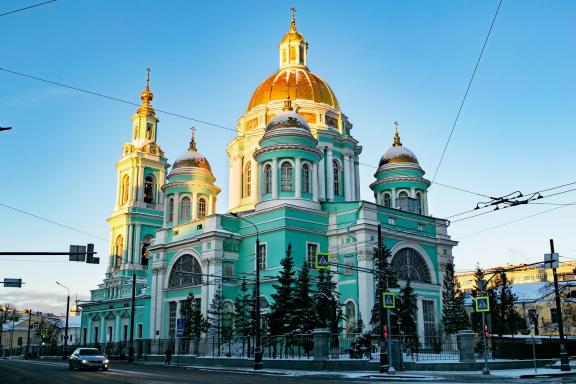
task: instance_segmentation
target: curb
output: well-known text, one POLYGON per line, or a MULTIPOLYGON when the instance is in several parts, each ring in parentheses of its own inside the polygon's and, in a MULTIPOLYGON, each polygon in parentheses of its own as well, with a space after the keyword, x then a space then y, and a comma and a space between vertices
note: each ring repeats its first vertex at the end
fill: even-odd
POLYGON ((576 372, 559 372, 557 373, 552 373, 534 374, 530 374, 520 375, 519 378, 546 378, 555 377, 572 376, 576 376, 576 372))

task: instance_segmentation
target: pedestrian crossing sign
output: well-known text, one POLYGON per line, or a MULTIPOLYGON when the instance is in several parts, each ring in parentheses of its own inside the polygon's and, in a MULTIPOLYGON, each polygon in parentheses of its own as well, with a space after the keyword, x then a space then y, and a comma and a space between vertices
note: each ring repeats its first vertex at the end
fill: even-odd
POLYGON ((386 308, 391 309, 395 308, 395 298, 396 294, 391 292, 383 292, 382 297, 382 302, 383 308, 386 308))
POLYGON ((489 297, 487 296, 483 296, 479 297, 475 297, 475 306, 476 312, 489 312, 490 310, 489 301, 489 297))
POLYGON ((330 253, 326 252, 323 253, 319 252, 320 253, 316 253, 316 264, 315 262, 316 269, 329 269, 330 265, 330 253))

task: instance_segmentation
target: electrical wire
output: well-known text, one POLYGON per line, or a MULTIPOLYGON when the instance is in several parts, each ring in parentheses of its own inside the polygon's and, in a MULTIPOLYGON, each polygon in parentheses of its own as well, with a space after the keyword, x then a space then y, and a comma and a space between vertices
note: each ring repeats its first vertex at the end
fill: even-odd
POLYGON ((489 39, 503 0, 500 0, 497 8, 492 19, 492 21, 481 50, 476 62, 472 75, 469 81, 463 98, 461 102, 455 119, 451 129, 447 140, 442 152, 442 154, 435 171, 432 180, 432 184, 434 184, 435 180, 449 144, 460 116, 467 97, 478 68, 482 57, 489 39))
POLYGON ((44 5, 58 1, 56 0, 51 0, 45 2, 36 4, 26 7, 18 9, 4 13, 0 14, 0 17, 26 10, 44 5))

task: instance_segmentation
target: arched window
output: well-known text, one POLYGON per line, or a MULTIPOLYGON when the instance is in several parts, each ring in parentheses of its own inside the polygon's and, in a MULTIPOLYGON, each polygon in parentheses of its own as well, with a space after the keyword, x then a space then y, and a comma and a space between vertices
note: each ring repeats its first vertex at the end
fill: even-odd
POLYGON ((155 191, 155 183, 154 176, 150 175, 149 175, 145 177, 144 186, 144 202, 150 204, 154 203, 155 191))
POLYGON ((270 164, 266 164, 264 168, 264 193, 269 195, 272 191, 272 168, 270 164))
POLYGON ((141 253, 141 265, 144 266, 148 266, 149 263, 148 248, 150 246, 152 238, 151 236, 145 236, 142 242, 141 253))
POLYGON ((122 179, 121 190, 121 204, 125 204, 128 202, 129 190, 129 177, 128 175, 124 175, 122 179))
POLYGON ((281 164, 281 168, 280 189, 283 192, 289 192, 293 191, 292 172, 292 166, 290 162, 286 161, 281 164))
POLYGON ((206 202, 205 198, 201 197, 198 201, 198 219, 202 219, 206 217, 206 202))
POLYGON ((247 162, 247 163, 244 170, 244 196, 242 197, 249 197, 251 194, 251 187, 252 175, 251 162, 247 162))
POLYGON ((345 316, 346 328, 346 332, 350 333, 353 332, 355 323, 356 321, 356 307, 353 301, 348 301, 345 306, 345 316))
POLYGON ((174 198, 172 197, 170 197, 168 201, 168 222, 172 222, 174 219, 174 198))
POLYGON ((124 249, 123 236, 119 234, 116 238, 114 245, 114 255, 115 259, 113 263, 115 267, 119 267, 122 263, 123 261, 124 249))
POLYGON ((340 191, 340 168, 338 162, 335 160, 333 160, 333 192, 334 196, 337 196, 341 194, 340 191))
POLYGON ((423 210, 422 203, 422 196, 420 192, 417 192, 416 195, 416 213, 421 214, 423 210))
POLYGON ((383 205, 386 207, 391 207, 391 197, 389 193, 384 193, 383 201, 383 205))
POLYGON ((405 191, 401 191, 398 196, 399 196, 400 199, 403 199, 408 198, 408 193, 405 191))
POLYGON ((391 263, 392 270, 396 271, 400 280, 409 280, 413 282, 427 283, 431 283, 431 278, 428 266, 421 254, 412 248, 404 248, 395 253, 391 263))
POLYGON ((170 273, 168 285, 169 288, 178 288, 198 285, 202 284, 202 270, 200 264, 194 256, 187 254, 180 257, 175 263, 170 273))
POLYGON ((310 193, 310 168, 308 164, 303 164, 302 167, 301 177, 302 185, 302 193, 310 193))
POLYGON ((181 200, 180 205, 180 220, 184 221, 192 219, 191 218, 191 200, 188 196, 184 196, 181 200))

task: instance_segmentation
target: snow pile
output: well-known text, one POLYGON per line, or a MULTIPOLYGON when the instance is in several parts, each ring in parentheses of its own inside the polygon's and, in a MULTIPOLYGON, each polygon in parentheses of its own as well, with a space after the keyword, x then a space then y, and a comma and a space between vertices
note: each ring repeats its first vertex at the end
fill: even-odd
POLYGON ((200 152, 188 150, 182 154, 176 159, 175 163, 177 163, 181 161, 188 160, 205 159, 205 158, 200 152))
POLYGON ((293 111, 283 111, 279 113, 270 121, 269 126, 281 125, 285 125, 287 123, 293 123, 295 127, 299 127, 303 126, 309 129, 309 125, 303 117, 297 113, 293 111))
POLYGON ((412 151, 405 147, 401 146, 394 146, 390 148, 382 155, 381 159, 381 163, 383 163, 393 159, 401 156, 405 156, 414 159, 415 162, 419 162, 418 161, 416 157, 412 151))

